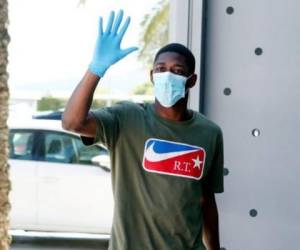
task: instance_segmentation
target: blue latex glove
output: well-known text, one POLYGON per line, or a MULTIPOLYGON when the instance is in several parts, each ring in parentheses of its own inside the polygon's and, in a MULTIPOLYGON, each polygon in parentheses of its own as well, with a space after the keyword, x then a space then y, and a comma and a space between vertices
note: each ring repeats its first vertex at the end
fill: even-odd
POLYGON ((120 29, 120 27, 123 17, 123 12, 124 11, 120 10, 115 20, 115 15, 113 11, 110 14, 109 18, 105 32, 103 32, 102 17, 100 17, 99 22, 99 32, 96 44, 92 61, 89 66, 89 70, 100 77, 103 77, 107 69, 112 65, 130 53, 138 49, 137 47, 132 47, 125 49, 121 49, 120 46, 121 42, 130 22, 130 17, 127 18, 124 24, 120 29))

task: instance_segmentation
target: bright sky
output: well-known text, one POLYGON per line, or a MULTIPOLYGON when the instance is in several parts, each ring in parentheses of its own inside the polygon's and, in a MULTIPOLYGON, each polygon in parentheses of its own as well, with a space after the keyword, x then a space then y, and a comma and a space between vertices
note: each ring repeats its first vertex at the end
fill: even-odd
MULTIPOLYGON (((10 75, 9 84, 12 95, 35 94, 53 94, 57 93, 69 95, 84 74, 92 57, 98 26, 98 15, 104 16, 104 27, 110 10, 124 9, 125 15, 131 16, 131 23, 122 44, 123 48, 138 45, 138 37, 140 30, 140 23, 145 13, 149 12, 157 1, 143 0, 87 0, 85 5, 78 7, 79 0, 28 0, 24 1, 16 0, 9 0, 9 12, 10 24, 9 29, 11 40, 9 47, 9 64, 8 68, 10 75)), ((148 79, 148 73, 137 60, 137 51, 119 62, 108 71, 101 84, 104 88, 111 88, 112 92, 128 93, 134 85, 141 83, 148 79)))

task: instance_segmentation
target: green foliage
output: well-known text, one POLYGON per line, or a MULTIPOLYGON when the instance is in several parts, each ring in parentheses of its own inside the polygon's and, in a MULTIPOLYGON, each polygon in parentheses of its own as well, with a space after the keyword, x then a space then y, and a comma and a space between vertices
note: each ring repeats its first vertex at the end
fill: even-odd
POLYGON ((40 111, 57 111, 62 108, 64 108, 65 104, 65 100, 64 100, 57 98, 49 96, 45 96, 47 97, 43 97, 39 100, 38 101, 37 106, 37 110, 40 111))
MULTIPOLYGON (((50 96, 45 96, 47 97, 43 97, 38 101, 37 106, 37 110, 40 111, 57 111, 61 109, 65 108, 66 104, 66 100, 52 97, 50 96)), ((96 109, 106 107, 106 100, 100 100, 94 99, 91 105, 91 109, 96 109)))
POLYGON ((133 94, 138 95, 152 95, 153 93, 153 86, 151 82, 149 81, 148 81, 144 83, 136 86, 135 87, 133 91, 133 94))
POLYGON ((104 100, 100 100, 94 99, 91 106, 91 109, 95 109, 102 108, 106 107, 106 101, 104 100))
POLYGON ((142 32, 140 35, 140 40, 141 48, 139 52, 138 58, 144 62, 147 67, 152 67, 153 60, 156 52, 160 48, 168 43, 169 31, 169 0, 160 0, 156 5, 151 11, 151 12, 145 15, 142 22, 141 21, 142 32))

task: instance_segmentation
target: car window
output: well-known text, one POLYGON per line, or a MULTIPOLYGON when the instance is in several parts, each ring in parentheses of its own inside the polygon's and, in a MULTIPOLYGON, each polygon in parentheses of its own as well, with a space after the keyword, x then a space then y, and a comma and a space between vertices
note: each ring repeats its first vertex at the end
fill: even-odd
POLYGON ((45 151, 45 161, 51 162, 70 163, 74 162, 76 158, 75 152, 74 149, 74 144, 71 136, 66 134, 61 133, 57 133, 49 131, 44 131, 45 151))
POLYGON ((60 132, 39 130, 35 131, 27 130, 11 130, 9 138, 9 157, 12 159, 45 161, 50 162, 62 163, 77 164, 109 166, 109 157, 107 149, 99 145, 85 146, 79 137, 65 133, 60 132), (98 156, 98 158, 94 158, 98 156))
POLYGON ((34 135, 32 131, 21 131, 17 130, 19 131, 10 131, 9 138, 9 158, 13 159, 28 160, 32 160, 33 135, 34 135))
POLYGON ((76 149, 78 153, 78 163, 81 164, 98 165, 94 163, 93 164, 92 159, 96 156, 101 156, 99 155, 105 156, 107 157, 107 161, 109 161, 108 151, 105 148, 98 145, 85 146, 79 138, 77 139, 76 137, 76 149))

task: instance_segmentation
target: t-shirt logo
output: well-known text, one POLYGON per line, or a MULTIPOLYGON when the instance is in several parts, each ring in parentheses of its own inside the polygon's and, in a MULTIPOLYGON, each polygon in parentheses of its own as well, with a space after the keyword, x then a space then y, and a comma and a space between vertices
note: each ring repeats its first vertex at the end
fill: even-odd
POLYGON ((201 176, 202 178, 205 161, 206 152, 203 148, 186 144, 152 138, 151 138, 146 141, 145 145, 143 161, 143 166, 146 171, 189 178, 200 180, 201 176))

